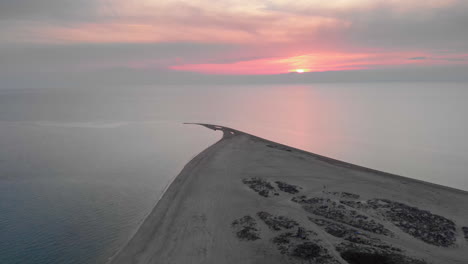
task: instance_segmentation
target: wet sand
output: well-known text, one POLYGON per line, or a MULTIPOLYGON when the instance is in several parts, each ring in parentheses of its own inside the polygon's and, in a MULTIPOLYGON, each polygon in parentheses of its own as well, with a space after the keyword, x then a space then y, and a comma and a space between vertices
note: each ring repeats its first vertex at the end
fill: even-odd
POLYGON ((431 263, 468 263, 468 193, 458 190, 365 168, 296 149, 269 141, 229 128, 205 124, 207 128, 223 131, 223 138, 190 161, 169 187, 161 199, 133 237, 109 262, 114 264, 147 263, 175 264, 198 263, 376 263, 414 264, 431 263))

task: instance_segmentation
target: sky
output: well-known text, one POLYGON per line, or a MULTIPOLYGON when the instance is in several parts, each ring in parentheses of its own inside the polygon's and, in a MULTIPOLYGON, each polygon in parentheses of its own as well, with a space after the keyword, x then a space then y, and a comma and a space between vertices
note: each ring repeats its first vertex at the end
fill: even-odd
POLYGON ((282 81, 340 80, 352 75, 354 79, 371 79, 375 76, 390 80, 434 79, 449 80, 467 79, 468 69, 468 1, 464 0, 273 0, 132 0, 0 0, 0 79, 0 86, 31 85, 42 82, 79 81, 101 82, 110 80, 148 83, 186 81, 262 81, 262 76, 269 80, 282 81))

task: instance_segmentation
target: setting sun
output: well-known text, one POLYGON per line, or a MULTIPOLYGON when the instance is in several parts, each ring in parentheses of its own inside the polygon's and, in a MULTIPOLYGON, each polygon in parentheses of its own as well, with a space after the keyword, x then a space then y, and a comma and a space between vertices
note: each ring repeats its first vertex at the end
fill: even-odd
POLYGON ((296 70, 292 70, 292 72, 301 73, 307 72, 309 70, 303 69, 294 69, 296 70))

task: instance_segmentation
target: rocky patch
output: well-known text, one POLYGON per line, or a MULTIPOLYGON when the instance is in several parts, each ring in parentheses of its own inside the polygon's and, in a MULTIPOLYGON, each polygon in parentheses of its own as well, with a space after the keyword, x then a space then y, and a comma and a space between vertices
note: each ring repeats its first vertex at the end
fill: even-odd
POLYGON ((237 219, 232 222, 232 227, 234 230, 236 235, 240 240, 244 240, 251 241, 260 239, 259 230, 258 231, 256 220, 252 217, 247 215, 241 218, 237 219))
POLYGON ((468 241, 468 227, 462 227, 462 230, 464 234, 464 238, 468 241))
POLYGON ((303 209, 308 212, 317 215, 358 228, 374 233, 379 234, 390 236, 393 234, 381 224, 372 219, 367 216, 360 214, 356 211, 348 208, 332 200, 318 197, 308 198, 304 196, 293 197, 292 201, 301 204, 303 209))
POLYGON ((246 178, 242 180, 242 182, 254 191, 258 193, 260 195, 264 197, 269 197, 273 195, 279 195, 274 186, 269 182, 263 179, 254 177, 252 178, 246 178))
POLYGON ((298 193, 300 188, 300 187, 286 183, 286 182, 279 181, 275 181, 275 182, 279 189, 280 190, 287 193, 294 194, 298 193))

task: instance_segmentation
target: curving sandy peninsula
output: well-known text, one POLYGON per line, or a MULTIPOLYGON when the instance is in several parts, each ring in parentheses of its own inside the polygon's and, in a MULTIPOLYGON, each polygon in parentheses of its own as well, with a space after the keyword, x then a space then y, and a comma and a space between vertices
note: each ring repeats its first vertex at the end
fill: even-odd
POLYGON ((223 138, 191 160, 173 182, 134 236, 111 260, 112 264, 148 263, 165 264, 283 263, 402 264, 417 264, 430 263, 439 264, 468 264, 468 193, 458 190, 365 168, 303 151, 279 144, 229 128, 206 124, 199 124, 224 133, 223 138))

